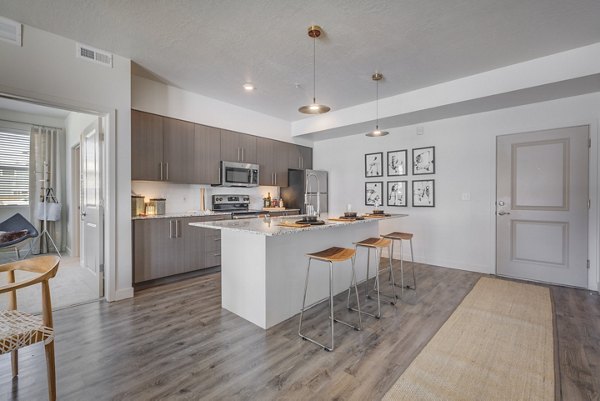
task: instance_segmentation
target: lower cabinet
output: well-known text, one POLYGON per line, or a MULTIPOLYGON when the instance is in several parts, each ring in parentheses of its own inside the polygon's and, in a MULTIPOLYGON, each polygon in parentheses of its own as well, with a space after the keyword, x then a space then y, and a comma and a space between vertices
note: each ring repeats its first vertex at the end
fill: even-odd
POLYGON ((134 284, 142 282, 220 265, 220 231, 189 226, 190 222, 222 220, 229 219, 229 215, 222 216, 171 218, 141 219, 133 220, 133 266, 134 284))

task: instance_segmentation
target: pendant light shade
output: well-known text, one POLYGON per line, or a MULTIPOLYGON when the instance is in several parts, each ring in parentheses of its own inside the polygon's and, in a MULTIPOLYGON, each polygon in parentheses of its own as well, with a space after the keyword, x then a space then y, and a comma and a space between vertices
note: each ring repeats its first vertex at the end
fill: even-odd
POLYGON ((383 75, 380 73, 374 73, 372 76, 372 81, 373 79, 376 83, 376 126, 375 130, 372 131, 367 133, 366 136, 371 137, 379 137, 388 135, 390 133, 387 131, 383 131, 379 129, 378 118, 378 89, 379 81, 383 79, 383 75))
POLYGON ((313 101, 311 104, 303 106, 298 109, 300 113, 309 114, 321 114, 326 113, 330 111, 330 107, 320 104, 316 103, 316 40, 321 34, 322 29, 318 26, 314 25, 308 28, 308 36, 313 39, 313 101))

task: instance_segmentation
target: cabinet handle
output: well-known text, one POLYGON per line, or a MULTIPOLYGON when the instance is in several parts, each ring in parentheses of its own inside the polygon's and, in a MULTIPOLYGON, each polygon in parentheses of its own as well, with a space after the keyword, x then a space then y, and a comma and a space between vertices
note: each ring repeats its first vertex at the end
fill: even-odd
POLYGON ((215 241, 221 241, 221 238, 217 238, 215 239, 213 240, 215 241))
POLYGON ((242 146, 241 151, 241 156, 242 162, 243 162, 245 158, 244 155, 244 149, 242 146))
POLYGON ((173 237, 172 229, 173 225, 172 226, 173 220, 169 220, 169 238, 172 239, 173 237))
POLYGON ((274 173, 274 181, 276 187, 277 185, 277 173, 274 173))
POLYGON ((159 163, 160 175, 160 179, 162 182, 163 178, 163 163, 161 162, 159 163))
POLYGON ((221 256, 221 253, 215 253, 217 254, 213 254, 213 256, 221 256))
POLYGON ((166 179, 168 182, 169 178, 169 163, 167 163, 169 162, 165 163, 166 171, 166 179))
POLYGON ((175 220, 176 236, 176 238, 180 238, 181 237, 180 228, 180 220, 175 220))
POLYGON ((240 149, 238 146, 237 151, 237 161, 241 161, 240 154, 240 149))
POLYGON ((301 158, 301 168, 304 168, 304 159, 301 155, 300 160, 301 158))

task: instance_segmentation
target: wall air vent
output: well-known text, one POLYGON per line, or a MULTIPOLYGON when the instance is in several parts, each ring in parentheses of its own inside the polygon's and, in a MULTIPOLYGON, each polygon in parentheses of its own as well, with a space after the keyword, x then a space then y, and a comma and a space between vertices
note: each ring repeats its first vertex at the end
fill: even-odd
POLYGON ((80 58, 100 64, 107 66, 112 68, 113 64, 113 55, 109 53, 92 47, 84 44, 77 43, 76 48, 77 51, 76 56, 80 58))
POLYGON ((22 24, 15 21, 0 17, 0 40, 2 40, 14 44, 18 46, 22 46, 22 24))

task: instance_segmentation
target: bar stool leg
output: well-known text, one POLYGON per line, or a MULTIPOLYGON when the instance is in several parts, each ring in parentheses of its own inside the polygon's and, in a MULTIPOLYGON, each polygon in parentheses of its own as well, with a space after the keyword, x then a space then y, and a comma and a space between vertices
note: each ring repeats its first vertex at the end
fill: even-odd
MULTIPOLYGON (((390 259, 391 257, 392 264, 393 266, 393 258, 394 244, 394 240, 391 240, 391 254, 390 259)), ((388 276, 388 280, 389 282, 392 278, 393 268, 391 268, 389 273, 388 276)))
MULTIPOLYGON (((359 320, 359 330, 362 330, 362 321, 360 305, 359 296, 357 285, 357 282, 355 270, 355 264, 356 254, 352 259, 352 277, 353 277, 355 293, 356 297, 357 305, 359 320)), ((348 308, 349 306, 349 297, 348 299, 348 308)))
POLYGON ((303 314, 305 309, 305 303, 306 299, 309 274, 312 258, 309 258, 308 263, 306 276, 305 281, 305 285, 303 298, 303 302, 300 315, 300 319, 298 333, 302 338, 304 338, 301 332, 303 318, 303 314))
POLYGON ((393 270, 392 256, 393 254, 392 249, 393 245, 393 241, 392 240, 392 244, 389 248, 388 246, 389 262, 389 269, 391 277, 391 283, 393 300, 390 304, 395 305, 398 298, 395 291, 395 280, 393 270))
POLYGON ((333 264, 330 260, 329 265, 329 281, 330 303, 330 314, 331 318, 330 322, 331 326, 331 348, 329 348, 325 347, 325 349, 329 351, 333 351, 334 347, 334 323, 333 298, 333 264))
POLYGON ((404 295, 404 279, 403 260, 403 245, 402 240, 399 240, 400 248, 400 257, 401 277, 401 296, 403 299, 404 295))
POLYGON ((369 278, 370 262, 370 248, 367 248, 367 272, 365 284, 365 301, 370 298, 369 292, 370 294, 368 282, 369 278))
POLYGON ((381 256, 380 250, 376 248, 375 251, 376 258, 378 262, 377 265, 378 265, 376 269, 376 277, 375 277, 377 288, 377 308, 378 312, 376 317, 378 320, 381 316, 380 294, 379 275, 379 263, 381 256))
POLYGON ((415 271, 415 265, 413 247, 412 239, 411 237, 410 242, 411 258, 412 262, 412 266, 413 282, 415 293, 415 297, 417 294, 416 278, 415 271))

